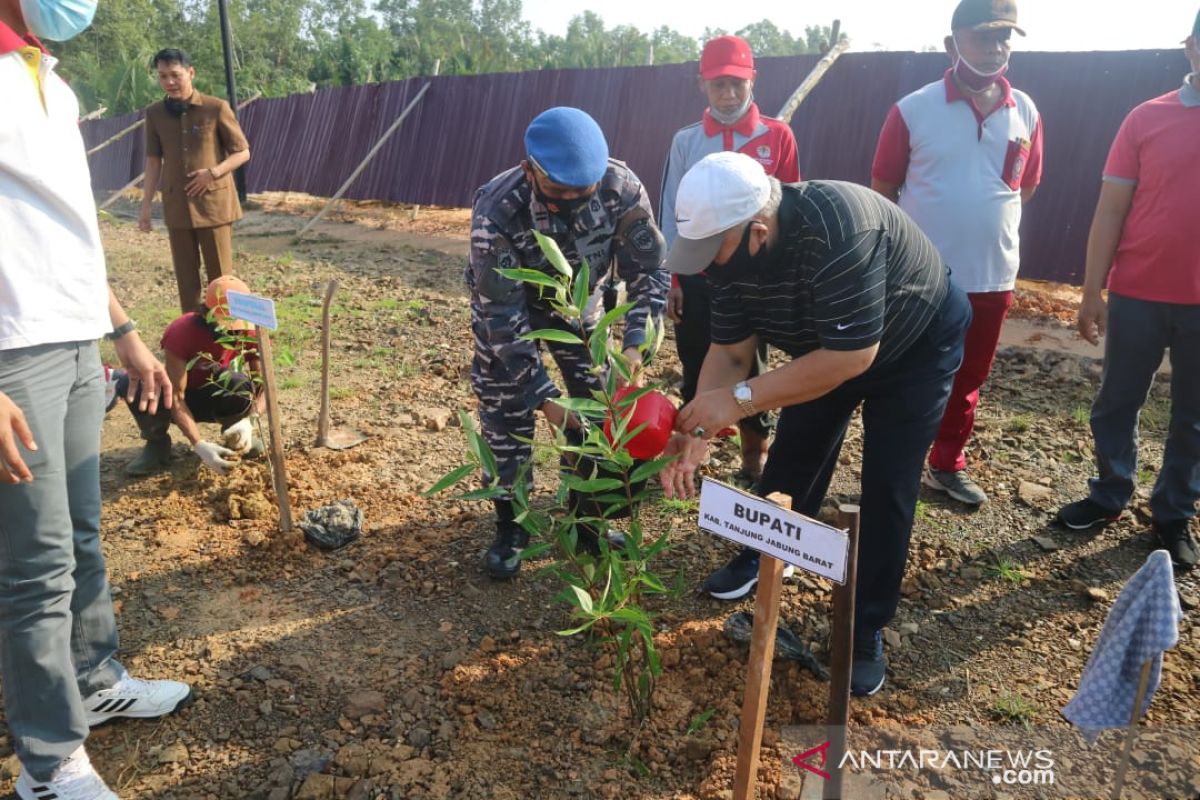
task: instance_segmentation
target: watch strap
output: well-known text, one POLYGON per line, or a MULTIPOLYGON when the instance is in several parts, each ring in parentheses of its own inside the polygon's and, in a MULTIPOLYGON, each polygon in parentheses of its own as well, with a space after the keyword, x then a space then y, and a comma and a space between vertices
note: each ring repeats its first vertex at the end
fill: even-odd
POLYGON ((136 322, 130 318, 124 323, 105 335, 105 338, 111 341, 116 341, 136 329, 136 322))

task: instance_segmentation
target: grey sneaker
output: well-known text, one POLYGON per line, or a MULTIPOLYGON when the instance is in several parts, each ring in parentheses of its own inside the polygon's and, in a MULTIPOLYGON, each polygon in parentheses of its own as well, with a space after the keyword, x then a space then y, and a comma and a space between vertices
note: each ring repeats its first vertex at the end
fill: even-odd
POLYGON ((987 494, 964 471, 943 471, 927 467, 922 478, 922 483, 927 487, 947 494, 951 497, 967 505, 978 506, 987 501, 987 494))

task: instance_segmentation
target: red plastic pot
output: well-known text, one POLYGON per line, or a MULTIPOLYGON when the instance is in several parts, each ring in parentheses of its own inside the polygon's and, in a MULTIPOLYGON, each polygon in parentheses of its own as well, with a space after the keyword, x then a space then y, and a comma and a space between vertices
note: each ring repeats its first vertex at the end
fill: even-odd
MULTIPOLYGON (((662 453, 673 431, 677 410, 672 402, 659 391, 653 390, 639 397, 631 407, 623 410, 622 416, 628 420, 625 430, 632 431, 645 423, 644 428, 626 444, 627 452, 636 459, 647 460, 655 458, 662 453)), ((639 390, 634 387, 626 387, 617 391, 614 397, 619 406, 623 398, 639 390)), ((612 417, 605 419, 604 432, 611 444, 614 440, 612 433, 612 417)))

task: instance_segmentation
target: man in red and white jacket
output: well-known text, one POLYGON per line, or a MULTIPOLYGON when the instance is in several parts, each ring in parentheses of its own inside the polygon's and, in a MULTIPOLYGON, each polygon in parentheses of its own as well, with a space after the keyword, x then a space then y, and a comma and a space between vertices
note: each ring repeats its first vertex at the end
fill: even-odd
POLYGON ((986 493, 967 475, 964 449, 972 431, 980 388, 990 371, 1005 316, 1012 303, 1019 262, 1019 227, 1023 205, 1033 196, 1042 174, 1043 135, 1041 118, 1032 100, 1006 80, 1012 30, 1022 34, 1013 0, 962 0, 952 16, 952 34, 944 40, 953 65, 942 78, 904 97, 892 107, 881 132, 872 170, 872 188, 900 204, 931 239, 951 269, 952 282, 968 293, 975 317, 967 333, 963 364, 958 372, 922 482, 972 507, 987 501, 986 493))
MULTIPOLYGON (((676 132, 664 170, 660 208, 660 226, 669 247, 677 235, 675 200, 679 184, 686 171, 709 154, 732 150, 748 155, 762 165, 766 173, 787 184, 800 180, 794 134, 785 122, 761 115, 753 97, 755 70, 752 52, 746 40, 729 34, 706 42, 700 61, 699 87, 709 102, 701 120, 676 132)), ((695 396, 701 366, 710 344, 710 295, 705 275, 673 276, 666 311, 675 324, 676 346, 683 368, 683 399, 686 404, 695 396)), ((762 413, 742 420, 739 424, 742 447, 742 479, 752 483, 761 476, 770 431, 768 416, 762 413)), ((757 350, 757 362, 750 376, 766 371, 766 345, 757 350)))

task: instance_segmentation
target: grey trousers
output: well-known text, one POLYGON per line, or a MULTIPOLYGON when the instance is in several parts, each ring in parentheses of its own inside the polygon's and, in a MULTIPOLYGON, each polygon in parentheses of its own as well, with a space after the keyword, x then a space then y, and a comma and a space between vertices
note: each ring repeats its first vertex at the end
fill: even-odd
POLYGON ((39 450, 21 452, 34 477, 32 484, 0 484, 0 670, 8 725, 21 763, 37 780, 48 780, 59 763, 83 742, 88 732, 81 698, 115 684, 124 669, 114 658, 118 640, 99 534, 101 507, 99 472, 100 429, 104 411, 101 363, 94 341, 38 346, 0 352, 0 388, 24 413, 39 450))

